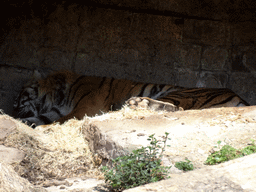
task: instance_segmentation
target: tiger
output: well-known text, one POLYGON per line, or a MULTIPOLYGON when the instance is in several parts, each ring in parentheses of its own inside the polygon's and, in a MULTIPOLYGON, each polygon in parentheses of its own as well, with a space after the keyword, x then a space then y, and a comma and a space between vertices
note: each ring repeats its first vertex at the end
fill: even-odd
POLYGON ((249 106, 249 104, 231 90, 226 88, 187 88, 163 84, 142 83, 123 79, 116 79, 107 77, 89 76, 80 75, 70 71, 57 71, 44 78, 37 72, 34 73, 34 78, 25 85, 21 90, 14 102, 13 109, 13 116, 19 119, 33 128, 40 125, 46 125, 55 122, 62 124, 69 119, 74 118, 81 120, 85 115, 92 116, 106 112, 121 109, 125 103, 131 108, 143 107, 148 109, 157 110, 175 111, 197 109, 201 109, 219 107, 234 107, 249 106))

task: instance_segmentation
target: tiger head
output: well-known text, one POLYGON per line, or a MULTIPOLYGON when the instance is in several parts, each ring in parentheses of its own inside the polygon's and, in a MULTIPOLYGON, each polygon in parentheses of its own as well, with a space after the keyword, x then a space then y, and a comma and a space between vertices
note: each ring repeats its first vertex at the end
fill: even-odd
MULTIPOLYGON (((34 123, 34 124, 38 124, 39 119, 40 115, 49 112, 58 99, 58 97, 60 96, 56 97, 56 89, 60 89, 61 85, 55 82, 57 81, 60 83, 59 79, 56 80, 49 78, 47 80, 42 78, 39 72, 35 71, 34 74, 33 78, 23 87, 18 96, 15 100, 13 106, 14 107, 13 112, 13 117, 18 118, 24 122, 26 122, 30 125, 34 123)), ((58 95, 62 95, 59 91, 58 95)))
POLYGON ((35 71, 32 79, 23 87, 18 96, 15 100, 13 106, 13 116, 16 118, 24 118, 38 116, 39 112, 39 107, 40 102, 38 96, 38 90, 39 92, 38 85, 38 80, 41 79, 41 76, 39 72, 35 71))
POLYGON ((14 107, 13 114, 15 118, 25 118, 29 117, 38 116, 39 113, 40 101, 38 97, 38 88, 37 83, 32 83, 34 84, 26 85, 19 94, 17 98, 15 99, 13 107, 14 107))

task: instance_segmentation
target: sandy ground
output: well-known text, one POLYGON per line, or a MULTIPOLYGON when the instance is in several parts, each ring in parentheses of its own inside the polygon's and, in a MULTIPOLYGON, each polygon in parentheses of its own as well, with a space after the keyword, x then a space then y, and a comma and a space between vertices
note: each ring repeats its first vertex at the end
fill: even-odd
MULTIPOLYGON (((136 146, 144 146, 148 144, 147 138, 151 133, 156 133, 156 137, 160 139, 164 134, 164 132, 168 132, 171 139, 168 143, 172 147, 168 147, 165 151, 163 161, 165 165, 174 165, 175 162, 179 161, 183 161, 187 158, 192 161, 195 168, 198 169, 205 167, 205 161, 212 151, 218 146, 216 142, 221 141, 220 147, 226 144, 230 145, 236 148, 241 148, 246 146, 251 143, 253 139, 256 140, 256 107, 252 106, 253 107, 231 108, 222 108, 199 110, 183 111, 172 113, 150 114, 152 115, 139 114, 130 118, 117 118, 118 116, 114 112, 112 116, 108 114, 91 119, 89 123, 94 123, 100 127, 104 127, 104 131, 108 134, 110 134, 124 145, 130 144, 136 146)), ((107 191, 107 189, 102 186, 103 180, 74 178, 67 180, 68 182, 61 185, 53 186, 45 188, 49 191, 74 191, 76 189, 81 189, 81 191, 107 191), (98 185, 98 187, 92 187, 98 185)), ((180 173, 182 172, 173 167, 171 175, 180 173)))

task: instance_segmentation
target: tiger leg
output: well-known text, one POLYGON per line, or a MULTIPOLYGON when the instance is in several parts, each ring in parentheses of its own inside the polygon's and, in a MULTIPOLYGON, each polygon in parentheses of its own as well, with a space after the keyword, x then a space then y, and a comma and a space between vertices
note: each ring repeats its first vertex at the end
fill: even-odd
POLYGON ((133 109, 138 108, 142 108, 154 110, 163 110, 172 112, 177 111, 183 111, 183 108, 177 106, 171 103, 165 102, 160 101, 156 100, 146 97, 132 97, 126 101, 126 103, 129 107, 133 109))
MULTIPOLYGON (((73 118, 80 120, 83 119, 86 114, 84 111, 85 110, 78 109, 80 110, 73 110, 72 112, 65 116, 58 118, 56 118, 58 119, 51 122, 41 122, 37 121, 37 122, 34 121, 32 128, 35 128, 37 126, 44 127, 48 127, 51 123, 55 123, 59 122, 58 123, 62 124, 70 119, 74 119, 73 118)), ((26 124, 30 125, 32 124, 29 120, 29 118, 26 119, 26 124)), ((24 120, 21 121, 25 122, 24 120)))
POLYGON ((60 122, 58 123, 62 124, 66 121, 70 119, 71 119, 75 118, 79 120, 83 119, 86 114, 83 110, 76 110, 78 109, 74 110, 70 113, 68 115, 64 116, 54 122, 60 122))
POLYGON ((60 122, 58 123, 62 124, 66 121, 70 119, 77 118, 75 119, 81 120, 86 116, 92 117, 96 115, 97 114, 102 114, 102 112, 110 111, 107 109, 109 108, 100 108, 100 107, 95 105, 91 105, 91 107, 85 104, 86 105, 81 105, 81 107, 79 106, 74 109, 68 114, 62 117, 55 121, 56 122, 60 122))
POLYGON ((22 122, 33 128, 37 127, 35 126, 40 126, 53 123, 56 120, 60 118, 60 116, 58 112, 57 114, 55 110, 52 110, 52 111, 42 114, 41 114, 38 116, 23 118, 20 119, 22 122))

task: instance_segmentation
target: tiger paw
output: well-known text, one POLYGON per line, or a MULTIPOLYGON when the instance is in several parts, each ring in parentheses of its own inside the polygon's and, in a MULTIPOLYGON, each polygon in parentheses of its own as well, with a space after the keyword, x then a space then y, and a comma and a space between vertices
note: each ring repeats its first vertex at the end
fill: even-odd
POLYGON ((171 103, 165 102, 160 101, 156 100, 146 97, 132 97, 126 101, 126 104, 132 109, 141 108, 154 110, 158 111, 156 110, 171 111, 169 112, 180 111, 178 110, 182 111, 184 109, 182 108, 177 106, 171 103))
POLYGON ((35 129, 36 126, 35 123, 32 122, 26 119, 21 119, 22 123, 23 123, 32 128, 35 129))

